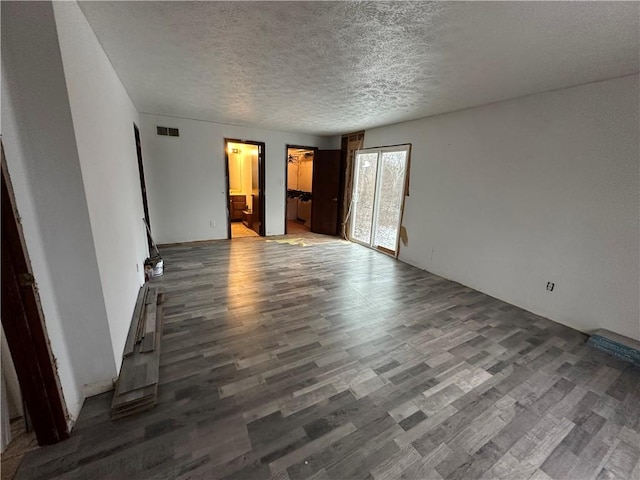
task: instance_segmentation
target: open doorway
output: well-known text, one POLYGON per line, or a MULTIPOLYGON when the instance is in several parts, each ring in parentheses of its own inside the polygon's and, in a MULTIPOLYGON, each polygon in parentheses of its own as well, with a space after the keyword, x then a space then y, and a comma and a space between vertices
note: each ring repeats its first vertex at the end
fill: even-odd
POLYGON ((225 151, 227 179, 228 234, 228 238, 239 238, 265 235, 264 166, 265 143, 261 142, 231 139, 225 139, 225 151))
POLYGON ((285 229, 285 233, 292 234, 309 232, 311 228, 313 179, 314 159, 317 148, 291 145, 287 145, 286 194, 285 229))

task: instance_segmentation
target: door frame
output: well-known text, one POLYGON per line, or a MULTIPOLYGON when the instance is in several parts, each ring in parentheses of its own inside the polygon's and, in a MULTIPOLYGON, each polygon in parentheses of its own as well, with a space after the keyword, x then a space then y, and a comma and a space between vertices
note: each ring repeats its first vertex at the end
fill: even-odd
MULTIPOLYGON (((133 125, 134 129, 134 136, 136 144, 136 149, 138 164, 140 183, 145 220, 150 230, 151 230, 150 218, 148 204, 146 185, 142 153, 140 134, 138 126, 134 123, 133 125)), ((153 247, 153 241, 149 232, 145 227, 145 234, 147 238, 149 252, 151 252, 153 247)))
POLYGON ((265 142, 254 141, 250 140, 229 138, 225 137, 224 142, 225 169, 226 181, 226 198, 227 220, 227 238, 232 240, 231 229, 231 214, 229 210, 229 205, 231 201, 230 191, 228 143, 237 143, 258 146, 258 174, 259 190, 258 199, 260 211, 260 227, 258 232, 260 236, 266 236, 266 230, 265 219, 266 215, 265 208, 265 169, 266 147, 265 142))
MULTIPOLYGON (((315 166, 316 153, 320 149, 317 147, 305 146, 301 145, 285 144, 285 159, 284 182, 284 196, 285 200, 284 213, 284 233, 287 234, 287 216, 288 198, 287 194, 288 190, 288 150, 291 148, 310 150, 314 150, 314 163, 312 166, 312 170, 315 166)), ((313 190, 311 193, 313 194, 313 190)))
POLYGON ((26 246, 24 235, 7 166, 3 147, 0 139, 1 159, 2 266, 1 318, 8 345, 15 367, 22 395, 39 444, 46 445, 57 443, 69 437, 68 416, 55 362, 50 346, 36 280, 34 276, 26 246))

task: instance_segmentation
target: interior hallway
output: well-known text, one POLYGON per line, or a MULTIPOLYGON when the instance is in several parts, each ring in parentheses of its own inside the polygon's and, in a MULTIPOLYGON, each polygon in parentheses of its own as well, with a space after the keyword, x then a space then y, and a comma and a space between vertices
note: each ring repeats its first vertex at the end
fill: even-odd
POLYGON ((166 295, 158 405, 153 410, 113 423, 109 418, 111 392, 87 400, 69 441, 29 453, 18 474, 19 479, 155 478, 159 479, 278 478, 282 479, 359 478, 502 478, 628 478, 639 473, 640 369, 587 347, 584 334, 358 245, 312 234, 305 237, 306 246, 255 239, 241 242, 217 241, 209 245, 168 247, 161 251, 165 261, 164 284, 166 295))

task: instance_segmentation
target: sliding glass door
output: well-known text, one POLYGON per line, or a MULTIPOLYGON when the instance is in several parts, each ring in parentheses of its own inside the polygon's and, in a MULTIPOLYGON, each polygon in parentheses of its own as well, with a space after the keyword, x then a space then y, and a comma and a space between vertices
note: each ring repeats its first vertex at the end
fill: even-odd
POLYGON ((370 244, 372 237, 375 194, 376 188, 378 157, 378 153, 363 153, 357 152, 355 159, 355 170, 353 196, 353 216, 351 224, 351 238, 361 243, 370 244))
POLYGON ((350 233, 350 239, 397 257, 397 250, 405 187, 410 145, 401 146, 361 150, 356 153, 354 168, 355 172, 352 205, 352 213, 350 233))

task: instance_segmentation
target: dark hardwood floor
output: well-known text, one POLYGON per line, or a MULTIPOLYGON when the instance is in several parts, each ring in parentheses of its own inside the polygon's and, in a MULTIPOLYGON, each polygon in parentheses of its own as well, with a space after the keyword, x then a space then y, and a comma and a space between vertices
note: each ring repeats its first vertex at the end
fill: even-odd
POLYGON ((113 423, 109 417, 111 392, 87 400, 69 441, 29 453, 19 471, 19 479, 223 479, 458 479, 493 478, 522 479, 639 479, 640 417, 640 370, 585 345, 586 335, 357 245, 309 234, 301 241, 286 243, 253 238, 163 249, 165 274, 161 281, 166 293, 158 405, 151 411, 113 423))

